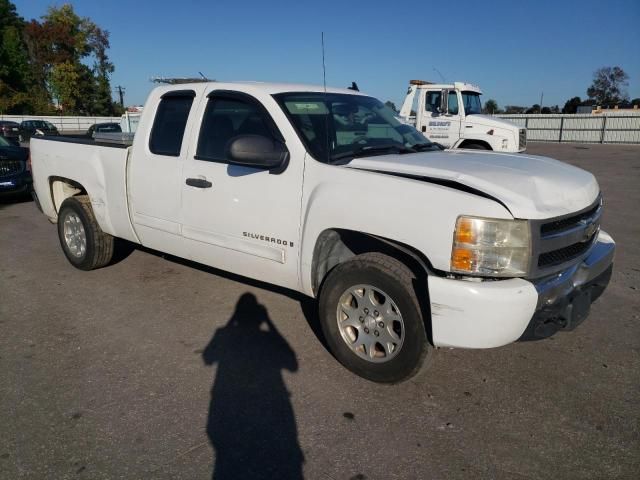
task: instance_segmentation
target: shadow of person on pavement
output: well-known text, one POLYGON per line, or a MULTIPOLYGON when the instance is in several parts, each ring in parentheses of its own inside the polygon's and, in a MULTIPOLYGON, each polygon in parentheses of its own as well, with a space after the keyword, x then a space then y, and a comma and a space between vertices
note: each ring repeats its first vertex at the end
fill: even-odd
POLYGON ((231 318, 225 326, 217 330, 202 354, 205 365, 218 364, 212 391, 207 426, 207 434, 215 452, 215 465, 213 475, 214 480, 243 479, 302 479, 303 454, 298 443, 295 417, 281 373, 283 369, 295 372, 298 368, 297 360, 294 352, 273 324, 264 306, 258 303, 254 294, 246 293, 241 296, 231 318))

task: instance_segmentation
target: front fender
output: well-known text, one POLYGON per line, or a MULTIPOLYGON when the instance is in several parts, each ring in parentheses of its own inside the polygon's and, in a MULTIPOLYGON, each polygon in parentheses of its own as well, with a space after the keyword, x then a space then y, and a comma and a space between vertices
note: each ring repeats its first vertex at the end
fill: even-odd
POLYGON ((452 239, 457 217, 462 214, 502 218, 512 218, 509 212, 497 202, 465 192, 420 180, 397 177, 389 174, 352 169, 344 166, 333 166, 311 161, 306 170, 302 217, 300 274, 301 286, 306 293, 312 295, 312 264, 315 245, 322 232, 328 229, 343 229, 361 232, 395 241, 411 247, 422 253, 435 269, 445 271, 449 269, 452 239))

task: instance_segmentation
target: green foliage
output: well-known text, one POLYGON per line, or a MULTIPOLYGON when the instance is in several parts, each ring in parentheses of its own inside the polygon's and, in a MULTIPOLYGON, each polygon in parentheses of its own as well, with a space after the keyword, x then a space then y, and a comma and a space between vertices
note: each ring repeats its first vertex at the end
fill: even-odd
POLYGON ((76 103, 76 98, 78 93, 76 88, 80 75, 74 63, 68 61, 66 62, 53 65, 51 71, 50 83, 52 92, 63 112, 75 111, 76 103))
POLYGON ((597 104, 606 106, 618 104, 629 98, 624 88, 628 85, 628 76, 621 67, 616 66, 614 67, 603 67, 594 72, 594 76, 592 84, 587 90, 588 97, 595 100, 597 104))
POLYGON ((50 8, 40 21, 32 20, 27 23, 17 14, 15 5, 8 0, 0 0, 0 109, 3 113, 30 114, 49 114, 57 110, 67 114, 113 115, 116 110, 111 96, 110 75, 115 70, 106 53, 109 48, 109 33, 99 27, 89 19, 78 16, 70 3, 50 8))
POLYGON ((513 105, 506 105, 505 108, 504 113, 509 114, 519 114, 523 113, 526 109, 526 107, 519 106, 513 105))
POLYGON ((576 96, 568 100, 567 101, 564 106, 562 110, 562 113, 569 114, 575 114, 577 111, 577 107, 581 105, 582 101, 581 98, 576 96))
POLYGON ((540 105, 536 104, 533 105, 533 106, 527 109, 524 113, 529 114, 541 113, 541 109, 540 105))
POLYGON ((498 105, 496 101, 492 99, 490 99, 486 101, 484 105, 483 112, 487 114, 493 114, 500 113, 500 111, 498 105))
POLYGON ((14 5, 7 0, 0 0, 0 112, 15 113, 21 109, 21 105, 28 100, 25 94, 30 84, 30 70, 26 48, 21 35, 24 25, 24 20, 18 16, 14 5))

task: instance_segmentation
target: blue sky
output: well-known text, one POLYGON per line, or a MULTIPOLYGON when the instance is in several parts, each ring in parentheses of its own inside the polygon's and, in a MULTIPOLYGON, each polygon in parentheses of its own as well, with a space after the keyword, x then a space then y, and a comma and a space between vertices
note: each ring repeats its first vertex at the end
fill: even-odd
POLYGON ((153 76, 197 76, 199 70, 211 78, 222 80, 251 80, 297 82, 320 84, 322 80, 320 33, 325 32, 327 83, 332 86, 347 86, 355 79, 362 90, 381 99, 401 104, 409 79, 440 80, 439 70, 447 81, 466 81, 480 85, 485 93, 484 99, 493 98, 500 104, 532 105, 539 102, 543 90, 545 105, 561 105, 572 96, 585 97, 594 70, 602 66, 621 66, 630 76, 628 91, 631 98, 640 97, 640 0, 613 0, 459 1, 450 3, 422 1, 415 2, 383 1, 251 1, 77 0, 69 2, 45 0, 14 0, 20 15, 28 20, 42 16, 49 6, 71 2, 79 15, 86 16, 111 33, 110 57, 116 67, 111 84, 126 87, 126 104, 142 104, 153 85, 148 79, 153 76))

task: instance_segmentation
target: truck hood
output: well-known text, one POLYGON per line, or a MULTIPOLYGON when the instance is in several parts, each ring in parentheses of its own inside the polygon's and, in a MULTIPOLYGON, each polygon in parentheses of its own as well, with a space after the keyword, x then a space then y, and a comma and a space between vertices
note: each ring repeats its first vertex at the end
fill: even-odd
POLYGON ((488 115, 480 114, 467 115, 466 119, 472 122, 476 125, 490 128, 519 129, 519 127, 513 122, 488 115))
POLYGON ((506 206, 515 218, 528 219, 545 219, 572 213, 587 207, 594 202, 599 194, 599 187, 595 178, 591 173, 553 159, 540 156, 487 152, 469 152, 453 150, 396 155, 386 155, 353 159, 346 167, 421 178, 451 181, 479 191, 498 200, 506 206))

